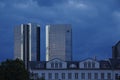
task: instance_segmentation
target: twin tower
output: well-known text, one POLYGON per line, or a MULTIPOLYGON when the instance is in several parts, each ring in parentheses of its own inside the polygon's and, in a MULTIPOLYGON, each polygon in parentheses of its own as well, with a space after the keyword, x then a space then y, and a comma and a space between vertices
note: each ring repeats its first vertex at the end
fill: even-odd
MULTIPOLYGON (((21 24, 20 26, 16 26, 14 32, 14 56, 15 60, 17 58, 23 60, 27 66, 27 62, 30 61, 40 61, 40 35, 42 35, 40 30, 40 25, 36 24, 29 23, 27 24, 21 24)), ((46 25, 46 61, 48 61, 55 58, 58 58, 64 61, 71 61, 72 59, 72 32, 71 25, 67 24, 54 24, 50 25, 46 25)))

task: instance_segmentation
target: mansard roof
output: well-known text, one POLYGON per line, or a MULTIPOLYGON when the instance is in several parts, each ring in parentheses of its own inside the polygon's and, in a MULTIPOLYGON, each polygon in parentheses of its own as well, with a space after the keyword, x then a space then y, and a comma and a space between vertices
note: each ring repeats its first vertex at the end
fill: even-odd
POLYGON ((59 60, 63 62, 66 62, 58 58, 53 58, 55 59, 52 59, 48 61, 45 62, 47 63, 54 60, 59 60))
POLYGON ((111 65, 109 61, 105 60, 101 60, 100 62, 99 60, 100 66, 100 68, 103 69, 111 69, 111 65))
POLYGON ((91 58, 87 58, 78 62, 81 62, 86 60, 90 60, 89 59, 94 61, 99 62, 98 60, 91 58))
POLYGON ((30 68, 33 69, 45 69, 46 67, 46 61, 30 61, 29 64, 30 68))
POLYGON ((120 59, 110 59, 110 63, 112 67, 112 69, 120 69, 120 59))
MULTIPOLYGON (((100 68, 101 70, 111 70, 114 69, 117 70, 118 69, 120 70, 120 59, 109 59, 109 60, 100 60, 100 61, 96 61, 99 62, 100 65, 100 68)), ((46 69, 46 63, 50 61, 31 61, 29 63, 31 69, 46 69)), ((94 59, 91 58, 88 58, 81 61, 64 61, 65 62, 67 63, 67 69, 81 69, 79 68, 79 63, 88 59, 92 59, 93 61, 94 59), (72 65, 73 67, 71 67, 72 65), (76 67, 74 67, 75 65, 76 67), (74 66, 73 65, 74 65, 74 66)), ((55 58, 55 59, 49 60, 51 61, 57 59, 61 61, 63 61, 63 60, 60 60, 61 59, 55 58)))

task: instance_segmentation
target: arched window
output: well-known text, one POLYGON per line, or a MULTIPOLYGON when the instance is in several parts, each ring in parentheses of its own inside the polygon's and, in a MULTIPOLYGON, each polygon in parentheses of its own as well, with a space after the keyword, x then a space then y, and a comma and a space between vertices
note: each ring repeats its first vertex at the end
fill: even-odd
POLYGON ((87 62, 84 62, 84 68, 87 68, 87 62))
POLYGON ((92 62, 92 68, 95 68, 95 62, 92 62))
POLYGON ((51 63, 51 68, 54 68, 54 63, 51 63))
POLYGON ((55 66, 55 68, 58 68, 58 63, 56 61, 55 66))
POLYGON ((91 62, 88 62, 88 68, 91 68, 91 62))

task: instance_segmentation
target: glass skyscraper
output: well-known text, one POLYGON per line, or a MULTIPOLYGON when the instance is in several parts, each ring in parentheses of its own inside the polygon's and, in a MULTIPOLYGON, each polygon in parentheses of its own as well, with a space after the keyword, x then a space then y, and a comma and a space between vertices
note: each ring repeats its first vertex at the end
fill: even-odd
POLYGON ((36 24, 33 24, 29 23, 27 24, 22 24, 19 26, 15 27, 14 34, 14 56, 15 60, 16 58, 20 59, 24 61, 26 67, 28 67, 28 61, 40 61, 40 26, 36 24))
POLYGON ((54 24, 52 25, 47 25, 46 28, 46 61, 48 61, 55 58, 58 58, 64 61, 71 61, 72 59, 72 32, 71 25, 67 24, 54 24))

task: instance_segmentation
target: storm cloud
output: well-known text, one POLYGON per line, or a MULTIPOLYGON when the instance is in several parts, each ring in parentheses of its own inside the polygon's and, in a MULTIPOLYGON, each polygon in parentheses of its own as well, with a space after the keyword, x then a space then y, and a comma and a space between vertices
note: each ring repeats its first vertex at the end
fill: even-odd
POLYGON ((85 58, 97 56, 99 60, 100 59, 104 59, 112 57, 111 56, 111 47, 117 43, 120 39, 120 5, 119 7, 120 1, 118 0, 69 0, 0 0, 0 49, 1 47, 0 54, 0 60, 4 60, 8 58, 13 58, 14 48, 14 27, 20 24, 25 23, 31 22, 33 23, 37 23, 41 25, 41 48, 42 60, 45 60, 45 25, 48 24, 72 24, 73 36, 73 60, 80 60, 85 58))

